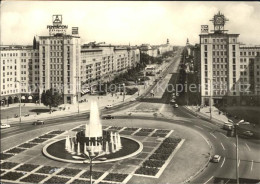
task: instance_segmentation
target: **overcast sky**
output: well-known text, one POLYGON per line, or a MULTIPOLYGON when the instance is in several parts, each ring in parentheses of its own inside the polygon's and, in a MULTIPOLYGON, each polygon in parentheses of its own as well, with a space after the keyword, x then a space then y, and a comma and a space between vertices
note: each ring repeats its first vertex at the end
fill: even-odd
POLYGON ((134 2, 129 1, 123 2, 114 2, 110 1, 106 2, 68 1, 63 2, 59 1, 23 1, 10 1, 1 3, 1 44, 32 44, 33 36, 37 35, 41 36, 48 35, 47 25, 52 25, 52 14, 63 14, 63 24, 69 26, 67 33, 71 33, 71 27, 79 27, 79 33, 84 43, 92 41, 103 42, 114 44, 129 44, 133 45, 145 43, 154 44, 159 44, 166 43, 166 39, 169 38, 171 44, 178 45, 185 45, 187 37, 192 44, 199 42, 200 25, 208 24, 212 31, 213 25, 209 20, 220 10, 229 20, 226 26, 230 33, 239 33, 241 42, 254 45, 260 45, 260 2, 173 2, 169 1, 163 2, 146 2, 148 1, 134 2))

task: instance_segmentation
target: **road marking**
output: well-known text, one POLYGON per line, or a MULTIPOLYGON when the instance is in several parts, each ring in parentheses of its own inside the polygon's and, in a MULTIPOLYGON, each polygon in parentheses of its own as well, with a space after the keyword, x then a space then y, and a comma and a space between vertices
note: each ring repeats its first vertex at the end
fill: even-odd
POLYGON ((251 151, 250 148, 246 142, 245 144, 247 147, 249 151, 251 151))
POLYGON ((221 168, 223 166, 225 161, 225 156, 221 165, 221 168))
POLYGON ((228 138, 225 134, 221 132, 221 134, 227 138, 228 138))
POLYGON ((212 130, 212 128, 206 125, 201 125, 207 128, 212 130))
POLYGON ((221 141, 221 145, 223 149, 224 151, 225 149, 225 148, 223 144, 222 143, 221 141))
POLYGON ((210 148, 211 148, 209 141, 200 133, 198 132, 199 135, 206 141, 210 148))
POLYGON ((216 139, 217 139, 215 135, 213 133, 209 133, 216 139))
POLYGON ((253 159, 251 162, 251 172, 253 169, 253 159))
POLYGON ((201 129, 204 129, 202 127, 195 125, 193 125, 201 129))
POLYGON ((240 158, 238 161, 238 168, 240 164, 240 158))
POLYGON ((208 183, 213 177, 213 176, 209 178, 204 184, 208 183))
POLYGON ((225 184, 227 184, 230 180, 229 178, 225 184))

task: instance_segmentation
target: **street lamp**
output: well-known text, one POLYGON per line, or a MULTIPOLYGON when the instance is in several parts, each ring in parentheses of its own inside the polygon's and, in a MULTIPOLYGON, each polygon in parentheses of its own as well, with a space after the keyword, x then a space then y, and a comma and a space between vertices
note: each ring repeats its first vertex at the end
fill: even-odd
POLYGON ((19 90, 20 94, 19 103, 19 121, 21 124, 21 96, 20 85, 20 81, 16 80, 14 81, 19 84, 19 90))
POLYGON ((211 78, 205 78, 210 81, 210 120, 212 120, 212 79, 215 79, 214 76, 211 80, 211 78))
POLYGON ((125 83, 121 84, 123 85, 123 103, 125 99, 125 83))
POLYGON ((138 97, 140 94, 140 85, 139 87, 140 81, 140 77, 138 80, 138 97))
POLYGON ((77 101, 78 113, 78 115, 80 111, 79 108, 79 76, 74 77, 76 78, 76 83, 77 87, 76 91, 77 90, 76 94, 77 93, 76 97, 77 95, 77 101))
MULTIPOLYGON (((236 140, 236 174, 237 184, 239 184, 239 173, 238 162, 239 158, 238 151, 238 133, 237 133, 239 125, 241 124, 245 124, 245 122, 244 120, 240 120, 238 123, 234 123, 235 132, 236 140)), ((247 126, 248 124, 248 123, 246 124, 247 126)))

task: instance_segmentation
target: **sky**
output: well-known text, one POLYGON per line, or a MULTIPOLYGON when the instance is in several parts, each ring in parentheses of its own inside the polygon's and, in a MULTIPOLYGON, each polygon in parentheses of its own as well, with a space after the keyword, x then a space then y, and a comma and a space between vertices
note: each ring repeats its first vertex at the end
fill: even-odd
POLYGON ((190 44, 199 43, 200 25, 208 25, 211 31, 214 25, 209 20, 219 11, 225 15, 229 20, 225 28, 231 33, 236 33, 240 34, 240 42, 250 45, 260 45, 260 2, 245 2, 241 1, 235 2, 226 2, 222 1, 218 2, 199 2, 149 1, 105 1, 107 2, 98 1, 3 1, 1 5, 1 44, 32 44, 33 36, 36 35, 41 36, 48 35, 47 25, 52 25, 52 15, 59 14, 63 14, 63 24, 69 26, 67 33, 71 34, 71 27, 79 27, 79 34, 82 39, 82 43, 87 43, 92 41, 101 42, 105 42, 109 44, 125 44, 137 45, 145 43, 153 45, 162 44, 166 43, 167 37, 172 45, 185 45, 187 38, 189 38, 190 44))

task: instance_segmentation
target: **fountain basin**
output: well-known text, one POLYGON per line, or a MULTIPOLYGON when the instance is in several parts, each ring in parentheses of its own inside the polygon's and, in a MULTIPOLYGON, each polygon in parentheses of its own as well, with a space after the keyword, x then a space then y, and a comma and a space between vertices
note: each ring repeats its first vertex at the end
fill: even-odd
MULTIPOLYGON (((93 160, 93 163, 101 163, 117 161, 132 157, 138 154, 143 150, 143 146, 141 142, 132 138, 124 136, 121 136, 122 149, 114 153, 112 153, 99 157, 102 158, 106 157, 106 160, 93 160)), ((51 159, 58 161, 72 163, 82 163, 86 161, 88 159, 82 160, 78 160, 74 158, 72 154, 67 152, 65 149, 65 139, 61 139, 50 143, 44 146, 42 151, 45 156, 51 159)))

